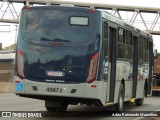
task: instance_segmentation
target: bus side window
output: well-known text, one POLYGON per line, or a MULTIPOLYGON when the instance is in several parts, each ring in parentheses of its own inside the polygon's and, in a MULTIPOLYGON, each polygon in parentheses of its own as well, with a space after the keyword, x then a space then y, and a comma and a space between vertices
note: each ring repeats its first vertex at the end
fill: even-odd
POLYGON ((132 32, 127 30, 126 33, 126 59, 131 60, 132 60, 133 53, 132 52, 132 32))
POLYGON ((119 28, 118 33, 118 58, 123 59, 125 59, 125 30, 123 28, 119 28))
POLYGON ((143 61, 143 48, 144 50, 143 45, 144 40, 143 36, 140 36, 139 39, 139 60, 142 61, 143 61))
POLYGON ((108 56, 108 25, 107 21, 104 21, 103 24, 103 48, 104 56, 108 56))
POLYGON ((147 62, 148 62, 148 57, 149 59, 148 54, 149 56, 148 46, 149 48, 148 44, 149 46, 148 39, 146 38, 144 38, 144 51, 143 49, 144 53, 143 56, 144 54, 144 61, 147 62))

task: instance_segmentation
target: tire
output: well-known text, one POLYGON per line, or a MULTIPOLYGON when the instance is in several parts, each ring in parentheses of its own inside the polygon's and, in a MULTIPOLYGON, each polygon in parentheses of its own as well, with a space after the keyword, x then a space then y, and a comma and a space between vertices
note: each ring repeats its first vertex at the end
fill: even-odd
POLYGON ((120 86, 118 98, 118 102, 115 106, 115 111, 118 112, 122 112, 124 108, 124 91, 123 84, 120 85, 120 86))
POLYGON ((53 107, 45 106, 47 110, 47 111, 52 112, 65 112, 67 110, 68 104, 63 104, 59 107, 53 107))
POLYGON ((62 106, 64 107, 46 107, 47 111, 52 112, 65 112, 67 110, 67 106, 62 106))
POLYGON ((135 105, 138 106, 142 106, 144 102, 144 98, 140 98, 135 100, 135 105))
POLYGON ((152 96, 159 96, 159 91, 152 91, 152 96))

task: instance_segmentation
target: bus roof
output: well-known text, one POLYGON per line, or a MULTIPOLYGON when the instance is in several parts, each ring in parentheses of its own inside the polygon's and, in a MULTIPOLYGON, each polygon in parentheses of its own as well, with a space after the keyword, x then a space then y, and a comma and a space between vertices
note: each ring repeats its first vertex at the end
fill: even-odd
MULTIPOLYGON (((45 9, 43 10, 48 9, 55 9, 64 10, 67 11, 65 10, 72 11, 79 11, 86 12, 90 12, 94 9, 91 9, 87 7, 81 7, 67 6, 63 6, 53 5, 51 6, 25 6, 21 9, 24 10, 30 10, 34 9, 32 10, 37 9, 45 9)), ((98 10, 97 11, 98 13, 98 10)))
POLYGON ((71 11, 75 11, 88 12, 95 12, 95 11, 96 10, 96 12, 101 12, 102 13, 102 17, 106 18, 108 20, 118 24, 121 25, 121 26, 133 31, 134 31, 140 34, 141 35, 148 37, 151 39, 152 39, 152 35, 149 33, 145 31, 138 29, 138 28, 131 25, 127 23, 121 19, 113 15, 112 15, 106 11, 101 9, 97 9, 93 9, 86 7, 82 7, 68 6, 64 6, 55 5, 51 6, 31 6, 33 7, 28 6, 24 6, 22 9, 22 10, 26 10, 39 9, 58 9, 71 11))
POLYGON ((145 31, 141 30, 138 28, 131 25, 127 23, 121 19, 113 15, 112 15, 106 11, 104 10, 98 10, 102 12, 102 16, 108 20, 118 24, 122 26, 123 27, 128 28, 126 29, 130 29, 141 34, 141 35, 152 38, 152 35, 149 33, 145 31))

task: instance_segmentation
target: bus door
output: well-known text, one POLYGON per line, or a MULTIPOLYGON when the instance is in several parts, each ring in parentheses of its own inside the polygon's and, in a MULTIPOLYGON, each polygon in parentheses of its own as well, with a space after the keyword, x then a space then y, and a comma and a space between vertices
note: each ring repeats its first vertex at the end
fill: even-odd
POLYGON ((151 92, 152 80, 152 76, 153 72, 152 74, 153 62, 154 62, 153 59, 154 55, 153 57, 153 43, 151 42, 149 42, 149 76, 146 87, 148 88, 146 88, 147 92, 146 90, 146 95, 149 94, 150 96, 151 92))
POLYGON ((116 24, 115 26, 112 22, 112 24, 109 24, 113 26, 109 26, 109 58, 110 68, 109 77, 108 84, 108 88, 109 94, 108 92, 109 98, 109 102, 113 102, 114 100, 115 87, 116 77, 116 45, 117 33, 116 24))
POLYGON ((133 35, 133 76, 131 77, 133 77, 132 92, 132 97, 135 98, 136 96, 137 82, 138 68, 138 37, 135 35, 133 35))

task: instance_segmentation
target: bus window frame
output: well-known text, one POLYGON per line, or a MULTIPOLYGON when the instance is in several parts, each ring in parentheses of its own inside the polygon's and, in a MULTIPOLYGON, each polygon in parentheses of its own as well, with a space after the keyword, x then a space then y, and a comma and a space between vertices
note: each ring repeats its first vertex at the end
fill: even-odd
POLYGON ((127 29, 126 28, 126 49, 125 54, 127 62, 128 61, 133 61, 133 34, 131 30, 127 29), (127 52, 127 47, 131 48, 131 53, 130 57, 126 56, 128 55, 127 52), (128 36, 127 32, 130 32, 130 42, 127 42, 128 41, 128 37, 127 34, 128 36))
POLYGON ((109 56, 109 51, 108 53, 109 49, 109 37, 108 39, 109 36, 108 29, 109 31, 108 22, 106 19, 103 19, 102 24, 102 37, 103 35, 102 39, 103 37, 102 43, 103 49, 104 57, 109 56), (105 24, 107 24, 107 37, 105 37, 105 24), (107 45, 105 46, 104 42, 105 44, 107 41, 107 45), (104 51, 107 50, 106 52, 104 51), (106 49, 105 50, 105 48, 106 48, 106 49))
POLYGON ((143 47, 144 45, 143 50, 143 58, 144 62, 148 62, 149 60, 149 39, 146 37, 144 37, 143 47))
POLYGON ((117 59, 124 60, 126 59, 126 54, 125 53, 126 53, 126 31, 125 28, 124 28, 120 26, 120 27, 118 27, 118 39, 117 39, 117 59), (124 54, 123 57, 119 57, 119 47, 120 45, 124 46, 122 47, 123 48, 122 53, 124 54), (124 37, 122 38, 122 41, 120 41, 120 33, 119 32, 120 30, 123 30, 123 34, 121 35, 121 37, 124 37), (124 48, 123 47, 124 47, 124 48))
POLYGON ((142 62, 144 61, 144 36, 143 35, 139 35, 138 44, 138 60, 142 62), (142 42, 139 41, 141 40, 142 42), (142 39, 140 39, 140 38, 141 38, 142 39))

